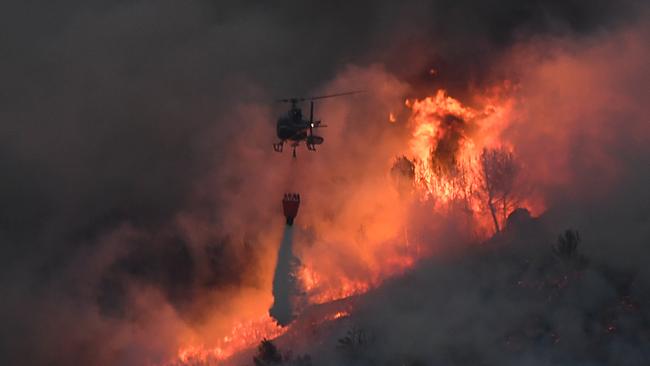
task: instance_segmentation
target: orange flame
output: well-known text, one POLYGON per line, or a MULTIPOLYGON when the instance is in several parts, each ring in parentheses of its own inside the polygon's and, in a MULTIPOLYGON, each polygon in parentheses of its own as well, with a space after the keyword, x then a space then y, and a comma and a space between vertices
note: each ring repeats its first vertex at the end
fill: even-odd
MULTIPOLYGON (((465 190, 467 187, 459 186, 450 178, 435 170, 431 163, 431 153, 437 146, 440 139, 444 138, 443 134, 448 131, 440 127, 444 119, 453 116, 465 121, 470 121, 475 118, 476 112, 462 106, 457 100, 447 96, 443 90, 439 90, 434 97, 428 97, 423 100, 415 100, 410 107, 413 111, 412 122, 414 126, 412 139, 409 144, 416 163, 416 181, 424 188, 428 198, 433 198, 445 203, 466 194, 465 190)), ((461 139, 460 158, 471 158, 473 154, 466 154, 475 148, 472 141, 467 139, 461 139)), ((472 160, 460 164, 468 163, 472 164, 472 160)))
POLYGON ((339 311, 341 312, 337 312, 330 318, 333 320, 342 318, 347 317, 350 315, 348 312, 344 311, 339 311))
POLYGON ((301 280, 304 288, 308 295, 309 302, 313 304, 319 304, 333 301, 345 298, 362 293, 367 292, 372 284, 362 281, 345 280, 335 286, 328 286, 327 282, 322 279, 320 275, 308 267, 301 267, 298 276, 301 280))
POLYGON ((236 353, 259 343, 261 339, 269 339, 274 338, 284 333, 286 329, 279 326, 276 323, 270 316, 266 315, 257 319, 239 322, 234 325, 229 334, 224 336, 213 347, 207 347, 202 344, 192 344, 184 346, 180 348, 177 355, 180 362, 190 364, 200 362, 205 363, 211 361, 217 362, 227 359, 236 353))
MULTIPOLYGON (((491 224, 487 212, 485 198, 480 196, 485 183, 480 160, 483 149, 500 149, 513 154, 516 158, 514 146, 502 136, 504 131, 513 121, 514 98, 504 96, 512 86, 508 81, 501 87, 494 88, 489 95, 476 97, 479 108, 465 106, 439 89, 435 95, 421 100, 407 100, 404 104, 413 111, 410 120, 412 133, 409 145, 409 154, 414 159, 416 185, 421 193, 421 200, 432 200, 438 208, 446 207, 453 202, 463 202, 466 211, 472 215, 479 227, 477 232, 489 233, 491 224)), ((531 197, 520 197, 517 204, 528 209, 534 214, 539 214, 544 204, 531 197)))

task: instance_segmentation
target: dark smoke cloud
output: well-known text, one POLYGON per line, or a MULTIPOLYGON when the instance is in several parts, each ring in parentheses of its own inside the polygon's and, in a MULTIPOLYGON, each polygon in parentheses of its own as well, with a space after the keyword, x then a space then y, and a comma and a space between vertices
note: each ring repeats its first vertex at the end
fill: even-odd
POLYGON ((282 180, 268 171, 256 172, 257 166, 241 167, 240 161, 257 161, 257 154, 231 142, 268 147, 274 130, 268 102, 276 97, 309 93, 333 78, 347 64, 385 63, 388 70, 419 88, 430 85, 425 76, 431 66, 441 71, 439 81, 460 92, 484 80, 503 50, 522 39, 561 34, 579 38, 614 29, 632 19, 636 3, 588 2, 391 2, 283 2, 277 3, 193 1, 139 1, 41 2, 37 1, 5 2, 0 6, 0 79, 4 82, 0 98, 0 167, 5 174, 0 184, 0 281, 4 299, 0 307, 3 329, 0 339, 0 360, 6 364, 138 364, 162 361, 174 353, 176 334, 205 321, 215 313, 220 314, 237 288, 260 288, 257 270, 268 252, 259 235, 273 223, 272 208, 277 204, 261 186, 252 194, 250 178, 280 187, 282 180), (255 208, 247 208, 245 197, 256 197, 255 208))

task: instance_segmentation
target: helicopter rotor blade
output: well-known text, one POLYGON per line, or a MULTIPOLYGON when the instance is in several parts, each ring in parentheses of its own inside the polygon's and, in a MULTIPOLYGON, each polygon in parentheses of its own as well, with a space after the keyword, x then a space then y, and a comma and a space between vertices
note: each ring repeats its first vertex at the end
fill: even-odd
POLYGON ((311 97, 296 97, 290 98, 276 99, 276 102, 290 103, 294 103, 303 102, 308 100, 313 101, 313 100, 343 96, 357 94, 366 92, 364 90, 359 90, 357 91, 353 91, 333 94, 311 97))
POLYGON ((340 93, 325 95, 312 97, 304 98, 306 100, 314 100, 328 98, 342 96, 357 94, 366 92, 363 90, 359 90, 357 91, 353 91, 340 93))
POLYGON ((277 102, 288 103, 294 103, 301 102, 307 100, 306 98, 284 98, 282 99, 278 99, 274 100, 277 102))

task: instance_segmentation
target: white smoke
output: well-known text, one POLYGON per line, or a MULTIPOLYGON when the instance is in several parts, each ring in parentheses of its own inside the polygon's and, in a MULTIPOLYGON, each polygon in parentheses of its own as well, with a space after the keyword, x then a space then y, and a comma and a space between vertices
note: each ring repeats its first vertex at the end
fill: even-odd
POLYGON ((271 316, 281 325, 285 326, 292 322, 296 316, 298 309, 298 303, 297 301, 300 291, 295 274, 295 270, 300 263, 293 253, 293 246, 294 230, 292 226, 286 225, 281 244, 279 249, 277 263, 274 274, 273 281, 273 292, 274 302, 269 311, 271 316))

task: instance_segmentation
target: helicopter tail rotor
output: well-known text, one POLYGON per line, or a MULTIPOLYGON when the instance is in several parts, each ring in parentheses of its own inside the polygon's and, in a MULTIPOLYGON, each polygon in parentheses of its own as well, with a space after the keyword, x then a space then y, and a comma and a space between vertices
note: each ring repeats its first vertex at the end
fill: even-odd
POLYGON ((309 129, 309 135, 312 136, 313 134, 313 129, 315 126, 313 119, 314 105, 313 99, 311 102, 310 100, 310 110, 309 129))

